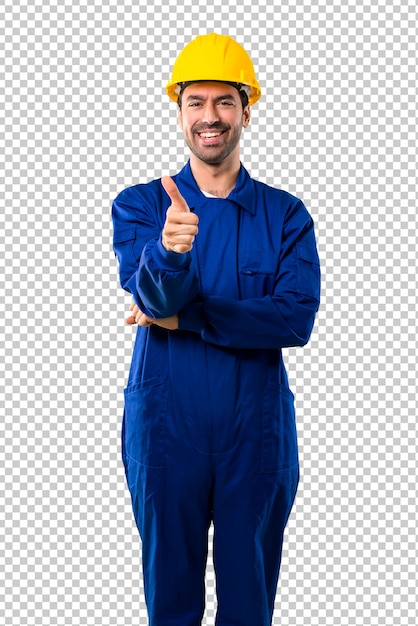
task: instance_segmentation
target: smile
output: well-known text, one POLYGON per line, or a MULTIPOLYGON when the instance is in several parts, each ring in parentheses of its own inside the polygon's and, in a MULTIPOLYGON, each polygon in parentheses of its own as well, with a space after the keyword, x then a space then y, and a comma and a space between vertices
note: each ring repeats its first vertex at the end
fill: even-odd
POLYGON ((207 139, 215 138, 220 136, 226 131, 216 131, 208 132, 210 131, 205 131, 197 134, 202 138, 207 139))

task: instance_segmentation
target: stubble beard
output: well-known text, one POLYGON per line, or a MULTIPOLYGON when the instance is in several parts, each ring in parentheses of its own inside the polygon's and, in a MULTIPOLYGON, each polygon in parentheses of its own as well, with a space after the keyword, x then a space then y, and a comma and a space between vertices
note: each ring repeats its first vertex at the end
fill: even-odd
POLYGON ((193 140, 195 133, 192 129, 192 139, 185 137, 185 140, 190 150, 194 156, 205 163, 212 165, 217 165, 222 163, 235 149, 239 143, 241 137, 243 125, 239 126, 235 126, 231 137, 223 146, 219 147, 213 146, 214 147, 209 146, 201 148, 196 145, 193 140))

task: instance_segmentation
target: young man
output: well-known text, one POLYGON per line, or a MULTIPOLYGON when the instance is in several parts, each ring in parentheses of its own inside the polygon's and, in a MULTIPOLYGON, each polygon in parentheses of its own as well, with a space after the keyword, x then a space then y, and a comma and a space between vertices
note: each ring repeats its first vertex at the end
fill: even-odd
POLYGON ((121 285, 134 296, 128 323, 139 324, 125 398, 123 429, 123 459, 135 517, 141 535, 145 593, 150 626, 199 626, 204 610, 204 578, 209 524, 214 524, 214 558, 218 605, 216 621, 217 626, 267 626, 271 624, 281 557, 283 534, 296 492, 299 474, 294 404, 282 358, 281 348, 307 344, 319 303, 320 284, 319 265, 312 219, 300 199, 251 179, 240 161, 240 135, 250 122, 250 108, 262 95, 250 57, 238 43, 226 36, 211 34, 196 38, 183 49, 174 66, 166 92, 178 105, 178 121, 190 150, 190 160, 177 175, 128 188, 117 197, 113 205, 114 247, 119 262, 121 285))

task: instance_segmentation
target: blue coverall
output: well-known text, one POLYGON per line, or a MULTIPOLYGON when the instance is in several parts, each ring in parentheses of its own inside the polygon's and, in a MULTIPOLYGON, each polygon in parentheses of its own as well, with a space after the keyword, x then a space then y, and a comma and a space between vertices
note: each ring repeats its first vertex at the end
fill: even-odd
POLYGON ((280 348, 305 345, 311 335, 320 295, 320 274, 313 222, 302 202, 288 193, 253 180, 242 165, 236 186, 227 199, 207 198, 197 187, 189 163, 173 178, 189 206, 199 216, 199 230, 192 251, 183 255, 165 250, 160 239, 170 201, 159 180, 122 190, 113 203, 114 247, 118 260, 122 287, 131 293, 140 310, 156 319, 179 313, 179 331, 168 331, 157 326, 138 327, 125 398, 122 440, 123 459, 136 522, 141 536, 145 594, 150 626, 199 626, 204 610, 208 528, 214 522, 214 561, 217 589, 217 626, 270 626, 280 566, 283 534, 295 496, 299 475, 298 454, 293 395, 289 388, 280 348))

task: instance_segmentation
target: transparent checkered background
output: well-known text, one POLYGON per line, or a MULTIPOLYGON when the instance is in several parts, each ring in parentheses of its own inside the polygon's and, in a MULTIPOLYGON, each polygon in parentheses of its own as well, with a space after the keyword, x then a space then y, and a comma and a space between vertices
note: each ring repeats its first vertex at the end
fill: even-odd
MULTIPOLYGON (((252 110, 252 122, 243 139, 242 159, 253 176, 302 197, 315 219, 323 274, 323 298, 314 333, 308 347, 285 351, 291 383, 296 395, 302 478, 288 527, 274 623, 282 626, 417 625, 416 525, 417 229, 416 205, 417 137, 417 12, 415 0, 334 0, 287 0, 271 2, 218 0, 214 2, 166 0, 164 9, 154 0, 134 2, 110 0, 4 0, 0 27, 1 225, 0 339, 2 359, 0 462, 0 622, 9 625, 146 625, 140 566, 140 545, 124 480, 119 444, 123 397, 134 332, 123 324, 130 297, 119 288, 111 240, 110 205, 122 188, 179 170, 188 155, 176 123, 176 109, 163 92, 171 66, 182 46, 193 37, 213 30, 234 36, 251 53, 263 90, 263 98, 252 110)), ((213 626, 215 610, 213 567, 209 564, 205 624, 213 626)))

